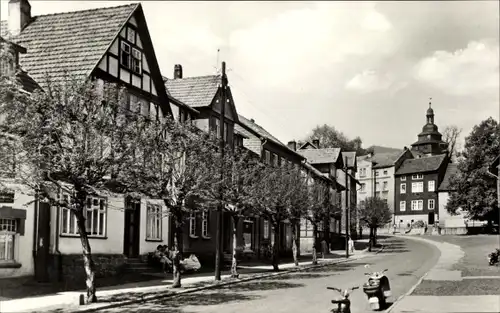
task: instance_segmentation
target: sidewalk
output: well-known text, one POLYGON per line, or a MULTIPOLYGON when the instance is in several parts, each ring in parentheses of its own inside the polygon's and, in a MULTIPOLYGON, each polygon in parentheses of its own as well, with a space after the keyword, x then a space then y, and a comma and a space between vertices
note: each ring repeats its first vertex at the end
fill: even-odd
POLYGON ((441 254, 437 263, 408 293, 401 298, 397 300, 391 308, 386 313, 391 313, 424 312, 429 313, 460 312, 500 312, 500 295, 492 294, 480 294, 466 293, 471 291, 463 280, 462 272, 454 268, 457 263, 466 255, 463 249, 458 245, 426 239, 419 237, 415 237, 403 236, 411 240, 423 241, 435 246, 440 250, 441 254), (454 286, 450 293, 449 286, 454 286), (460 290, 463 284, 465 290, 460 290))
POLYGON ((312 266, 310 261, 300 262, 298 268, 292 263, 280 264, 280 272, 272 272, 272 265, 249 265, 239 267, 240 279, 233 279, 228 275, 222 275, 221 282, 215 282, 213 276, 201 275, 185 276, 182 280, 183 287, 178 289, 170 289, 171 279, 160 279, 144 282, 99 288, 97 292, 98 302, 87 306, 79 306, 79 296, 86 291, 62 292, 56 294, 3 301, 0 301, 0 312, 21 312, 46 311, 73 312, 77 311, 88 312, 110 307, 114 307, 130 303, 178 294, 186 293, 221 285, 230 284, 271 276, 284 274, 294 270, 303 270, 311 267, 322 266, 360 259, 374 254, 376 252, 358 251, 348 259, 343 258, 345 251, 333 251, 325 259, 318 257, 319 265, 312 266))

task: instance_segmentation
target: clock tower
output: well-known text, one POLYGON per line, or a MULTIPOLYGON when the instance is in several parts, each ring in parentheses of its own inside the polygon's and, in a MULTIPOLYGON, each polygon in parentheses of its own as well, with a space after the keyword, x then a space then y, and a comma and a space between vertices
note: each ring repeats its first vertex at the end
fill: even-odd
POLYGON ((416 152, 421 155, 431 156, 446 153, 448 146, 448 144, 442 140, 442 134, 438 130, 438 126, 434 124, 434 114, 433 110, 431 106, 431 102, 429 100, 429 107, 426 114, 426 124, 423 126, 422 131, 418 136, 418 140, 412 144, 412 150, 416 152))

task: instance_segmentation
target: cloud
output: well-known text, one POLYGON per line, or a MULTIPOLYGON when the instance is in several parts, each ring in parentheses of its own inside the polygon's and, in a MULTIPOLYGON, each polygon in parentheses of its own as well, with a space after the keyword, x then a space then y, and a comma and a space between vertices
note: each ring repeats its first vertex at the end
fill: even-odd
POLYGON ((457 50, 453 52, 443 51, 436 51, 431 55, 421 60, 416 66, 414 70, 415 78, 423 82, 443 90, 446 93, 452 95, 469 95, 484 92, 498 92, 499 86, 499 46, 498 42, 484 40, 480 41, 471 41, 466 48, 457 50))
POLYGON ((392 80, 385 76, 378 75, 376 71, 372 70, 366 70, 357 74, 345 84, 346 89, 362 92, 360 93, 368 93, 376 91, 388 89, 392 84, 392 80))
MULTIPOLYGON (((391 54, 394 50, 395 45, 390 36, 392 26, 381 14, 376 11, 373 4, 367 3, 356 3, 356 10, 351 3, 341 3, 319 2, 314 7, 286 11, 275 16, 258 21, 252 26, 234 31, 230 35, 231 60, 240 67, 237 71, 255 73, 259 76, 250 78, 263 87, 286 88, 293 86, 303 85, 305 80, 315 81, 319 79, 328 79, 328 72, 335 72, 335 66, 339 64, 349 56, 375 56, 391 54)), ((311 84, 313 89, 315 84, 311 84)))

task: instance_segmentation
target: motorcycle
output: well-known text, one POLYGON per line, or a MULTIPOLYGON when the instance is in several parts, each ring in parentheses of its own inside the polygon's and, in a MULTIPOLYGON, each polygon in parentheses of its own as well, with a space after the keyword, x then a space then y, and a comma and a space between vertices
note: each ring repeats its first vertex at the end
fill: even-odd
POLYGON ((498 263, 499 263, 500 251, 500 249, 495 249, 495 251, 491 252, 488 256, 488 261, 490 266, 494 265, 498 263))
MULTIPOLYGON (((372 310, 384 309, 387 305, 387 298, 391 296, 390 284, 388 277, 384 274, 389 270, 385 269, 384 271, 378 272, 365 273, 368 277, 368 281, 363 284, 363 292, 367 295, 370 306, 372 310)), ((370 266, 364 266, 367 268, 370 266)))
POLYGON ((348 289, 342 290, 338 288, 334 287, 327 287, 327 289, 336 291, 340 293, 341 297, 340 299, 331 300, 331 303, 337 305, 337 307, 335 307, 329 312, 334 313, 351 313, 350 306, 351 303, 349 297, 351 292, 356 289, 360 289, 357 285, 356 287, 352 287, 348 289))

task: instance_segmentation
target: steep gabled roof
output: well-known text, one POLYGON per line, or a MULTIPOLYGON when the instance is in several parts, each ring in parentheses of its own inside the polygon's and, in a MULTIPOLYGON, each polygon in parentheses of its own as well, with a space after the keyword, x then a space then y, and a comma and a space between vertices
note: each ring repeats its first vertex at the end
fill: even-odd
POLYGON ((239 120, 241 125, 250 129, 259 135, 259 136, 267 138, 284 147, 288 148, 288 147, 262 127, 254 122, 254 121, 250 120, 245 117, 241 115, 239 115, 239 120))
POLYGON ((447 155, 446 154, 437 155, 413 159, 406 159, 401 166, 394 175, 410 174, 426 172, 437 171, 446 159, 447 155))
POLYGON ((440 185, 438 189, 440 191, 452 191, 452 189, 450 187, 450 178, 458 172, 458 164, 454 163, 450 163, 447 167, 443 180, 440 185))
MULTIPOLYGON (((47 74, 53 82, 64 79, 65 72, 76 78, 85 78, 89 76, 128 19, 141 4, 130 4, 121 6, 35 16, 29 24, 24 28, 20 34, 11 40, 27 48, 27 54, 20 54, 20 65, 40 84, 44 86, 47 74)), ((2 36, 7 35, 7 21, 2 21, 0 27, 2 36)))
POLYGON ((206 76, 188 77, 176 79, 164 78, 167 94, 181 101, 189 106, 194 108, 199 107, 205 107, 210 106, 218 90, 221 80, 221 75, 210 75, 206 76))
POLYGON ((302 144, 299 148, 299 150, 303 149, 307 149, 308 146, 310 146, 314 149, 318 149, 318 147, 317 147, 312 143, 308 141, 306 141, 306 142, 302 144))
POLYGON ((306 158, 309 163, 313 164, 317 164, 336 163, 339 157, 341 150, 340 148, 324 148, 322 149, 310 149, 298 150, 297 152, 301 155, 306 158))

